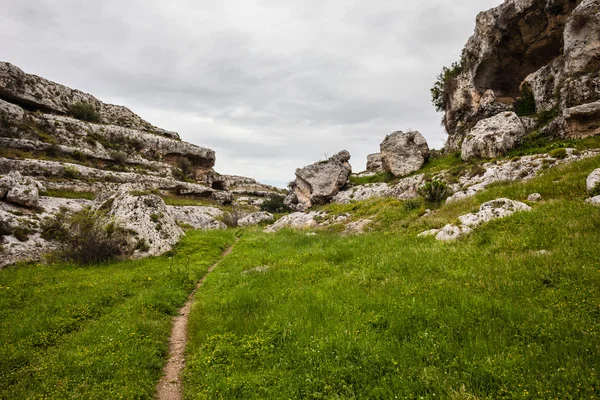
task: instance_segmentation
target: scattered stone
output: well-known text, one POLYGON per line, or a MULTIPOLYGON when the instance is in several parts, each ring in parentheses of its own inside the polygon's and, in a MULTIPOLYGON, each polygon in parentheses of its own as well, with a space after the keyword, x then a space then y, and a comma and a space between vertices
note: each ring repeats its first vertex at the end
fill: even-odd
POLYGON ((542 200, 542 198, 541 194, 537 193, 533 193, 528 196, 528 201, 533 202, 538 202, 542 200))
POLYGON ((436 229, 431 230, 421 233, 419 237, 435 235, 437 240, 444 241, 451 241, 469 233, 476 227, 493 220, 504 218, 520 211, 531 211, 531 207, 521 202, 516 201, 504 198, 500 198, 482 204, 478 213, 472 214, 467 214, 459 217, 460 222, 460 226, 449 224, 440 230, 436 229))
POLYGON ((0 199, 11 203, 21 205, 27 207, 35 207, 38 205, 39 197, 39 190, 43 190, 43 185, 31 178, 22 176, 18 171, 10 171, 8 174, 0 179, 0 199))
POLYGON ((270 222, 274 221, 275 217, 271 213, 265 212, 257 212, 246 216, 242 218, 238 221, 238 225, 242 227, 247 226, 253 226, 258 225, 265 222, 270 222))
POLYGON ((264 231, 268 233, 273 233, 285 228, 298 229, 307 229, 315 227, 319 224, 317 222, 314 217, 324 217, 326 214, 322 212, 310 212, 308 213, 296 212, 283 217, 277 221, 272 225, 268 226, 264 231))
POLYGON ((382 162, 382 168, 396 176, 404 176, 419 170, 423 166, 429 155, 429 148, 426 140, 418 131, 406 132, 397 131, 387 136, 380 146, 382 162))
POLYGON ((364 233, 367 228, 374 221, 367 219, 360 219, 360 220, 347 224, 345 229, 343 233, 346 234, 359 234, 364 233))
POLYGON ((343 151, 325 161, 319 162, 303 168, 296 171, 296 179, 293 183, 289 195, 285 198, 285 204, 289 207, 301 211, 305 211, 315 204, 324 204, 330 201, 347 182, 352 169, 349 163, 350 155, 347 151, 343 151))
POLYGON ((600 206, 600 196, 596 196, 591 198, 586 199, 586 203, 597 206, 600 206))
POLYGON ((590 173, 586 181, 586 184, 588 192, 591 193, 597 188, 600 188, 600 169, 597 169, 590 173))

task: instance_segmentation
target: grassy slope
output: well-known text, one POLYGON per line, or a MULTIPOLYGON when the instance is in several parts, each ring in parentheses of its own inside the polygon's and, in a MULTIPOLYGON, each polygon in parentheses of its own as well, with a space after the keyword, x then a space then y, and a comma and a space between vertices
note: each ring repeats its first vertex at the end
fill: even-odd
POLYGON ((299 232, 282 232, 270 236, 257 231, 248 231, 228 259, 210 276, 199 295, 190 319, 191 341, 185 379, 187 399, 206 398, 412 398, 598 398, 598 361, 600 357, 600 210, 584 203, 586 174, 600 166, 600 157, 553 170, 529 182, 496 186, 472 198, 443 207, 430 217, 418 218, 426 205, 407 207, 397 200, 379 199, 357 204, 329 206, 329 212, 351 212, 376 219, 376 231, 359 237, 344 237, 327 231, 311 237, 299 232), (483 201, 503 196, 523 201, 531 192, 540 192, 546 201, 534 205, 534 211, 490 223, 455 243, 442 243, 429 238, 416 238, 416 232, 453 222, 460 214, 476 210, 483 201), (252 268, 268 266, 267 272, 252 272, 252 268), (536 254, 541 250, 550 252, 546 255, 536 254))
POLYGON ((0 271, 0 399, 48 398, 117 399, 152 398, 166 357, 171 317, 185 301, 195 283, 220 256, 223 249, 233 242, 233 232, 200 233, 195 231, 186 237, 175 252, 173 267, 167 257, 118 263, 103 266, 81 267, 71 265, 21 266, 0 271))

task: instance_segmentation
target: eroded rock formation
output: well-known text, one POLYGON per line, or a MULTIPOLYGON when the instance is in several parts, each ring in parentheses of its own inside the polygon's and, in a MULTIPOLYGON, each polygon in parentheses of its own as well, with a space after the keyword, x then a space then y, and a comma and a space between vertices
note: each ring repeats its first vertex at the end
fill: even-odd
POLYGON ((507 0, 501 5, 478 15, 475 31, 463 51, 461 63, 448 78, 444 86, 443 106, 445 110, 444 123, 449 136, 446 149, 451 151, 460 150, 463 142, 479 121, 506 111, 514 111, 529 118, 524 124, 528 131, 541 130, 551 137, 582 137, 600 134, 600 24, 600 0, 507 0))
POLYGON ((404 176, 419 170, 426 161, 429 154, 429 148, 426 140, 418 131, 408 132, 402 132, 398 131, 388 135, 380 145, 382 161, 382 168, 396 176, 404 176))

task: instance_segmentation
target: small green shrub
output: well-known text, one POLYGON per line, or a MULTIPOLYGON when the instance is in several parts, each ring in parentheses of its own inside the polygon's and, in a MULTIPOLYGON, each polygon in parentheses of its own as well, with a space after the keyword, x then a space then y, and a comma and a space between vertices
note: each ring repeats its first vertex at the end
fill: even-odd
POLYGON ((69 109, 69 114, 73 117, 80 120, 95 123, 99 123, 101 120, 101 116, 96 110, 94 106, 88 103, 77 102, 71 105, 69 109))
POLYGON ((600 183, 597 183, 593 188, 590 193, 592 197, 600 196, 600 183))
POLYGON ((10 225, 7 221, 0 219, 0 236, 6 236, 11 235, 13 230, 12 229, 10 225))
POLYGON ((193 176, 194 170, 191 161, 186 158, 180 158, 177 163, 178 168, 180 169, 182 173, 185 177, 190 178, 193 176))
POLYGON ((563 159, 567 157, 567 152, 565 148, 559 148, 551 150, 548 154, 551 156, 551 157, 559 159, 563 159))
POLYGON ((271 195, 266 199, 260 207, 260 210, 263 211, 273 213, 284 213, 290 211, 289 207, 284 204, 284 198, 280 196, 275 195, 271 195))
POLYGON ((110 155, 113 161, 119 165, 123 167, 126 163, 127 157, 128 157, 126 153, 122 151, 115 151, 110 153, 110 155))
POLYGON ((140 239, 139 239, 136 245, 135 250, 139 250, 139 251, 144 253, 149 251, 150 249, 150 247, 146 240, 147 239, 142 238, 140 239))
POLYGON ((438 112, 445 110, 452 80, 456 78, 463 70, 463 64, 461 59, 461 62, 455 62, 449 67, 443 67, 442 72, 438 76, 436 81, 430 90, 432 98, 432 103, 438 112))
POLYGON ((536 106, 534 94, 529 85, 523 85, 521 92, 521 96, 518 98, 514 104, 514 110, 517 115, 521 117, 534 115, 536 112, 536 106))
POLYGON ((239 220, 244 216, 242 214, 238 209, 234 208, 232 210, 223 214, 222 218, 222 222, 229 228, 234 228, 238 227, 239 223, 238 225, 239 220))
POLYGON ((422 202, 417 199, 410 199, 412 200, 407 200, 402 203, 403 209, 407 212, 409 212, 418 209, 422 206, 422 202))
POLYGON ((55 158, 61 157, 63 153, 60 147, 56 144, 51 144, 45 151, 45 153, 48 157, 55 158))
POLYGON ((71 179, 78 179, 82 176, 81 175, 79 171, 76 167, 72 166, 65 166, 62 174, 64 178, 71 179))
POLYGON ((446 199, 449 195, 450 191, 446 183, 440 180, 435 180, 428 182, 420 188, 419 187, 418 193, 424 198, 428 201, 434 203, 439 203, 446 199))
POLYGON ((15 238, 21 242, 26 242, 29 238, 29 234, 30 236, 31 232, 28 228, 21 226, 17 227, 14 227, 13 230, 12 234, 15 238))
POLYGON ((55 240, 59 243, 59 249, 56 254, 61 259, 84 265, 95 264, 118 259, 128 253, 127 232, 103 213, 87 208, 65 219, 61 228, 55 227, 57 232, 63 231, 57 235, 55 240))

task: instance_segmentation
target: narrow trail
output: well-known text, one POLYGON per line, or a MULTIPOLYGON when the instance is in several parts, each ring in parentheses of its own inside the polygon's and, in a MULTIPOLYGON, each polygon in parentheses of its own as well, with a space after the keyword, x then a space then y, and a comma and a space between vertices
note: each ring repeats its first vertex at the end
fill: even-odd
POLYGON ((189 296, 184 306, 179 310, 179 315, 173 318, 173 326, 169 342, 169 359, 163 370, 163 376, 157 386, 155 400, 179 400, 183 399, 183 394, 181 378, 181 374, 185 365, 185 349, 188 337, 188 322, 189 314, 195 295, 208 276, 233 250, 239 239, 240 238, 236 238, 236 243, 226 250, 218 261, 209 268, 207 272, 201 279, 194 290, 189 296))

